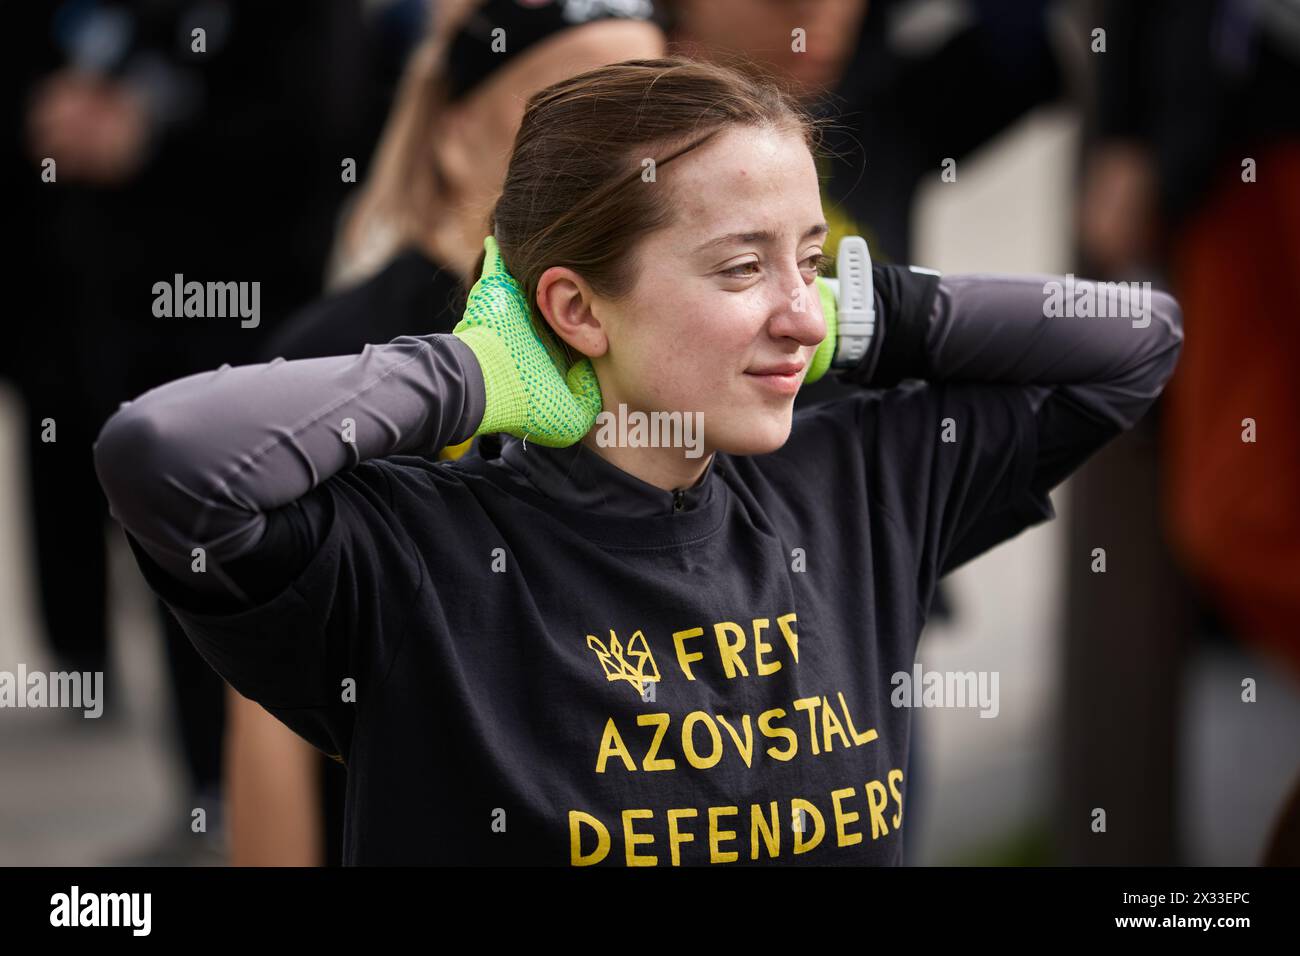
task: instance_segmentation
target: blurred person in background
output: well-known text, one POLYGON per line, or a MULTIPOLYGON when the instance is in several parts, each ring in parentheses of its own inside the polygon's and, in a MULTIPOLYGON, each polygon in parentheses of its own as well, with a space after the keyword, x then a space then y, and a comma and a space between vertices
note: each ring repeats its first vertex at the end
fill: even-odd
MULTIPOLYGON (((665 37, 649 1, 608 8, 573 6, 578 18, 564 16, 561 4, 519 4, 509 0, 444 0, 435 8, 431 31, 412 56, 361 193, 344 220, 333 257, 332 294, 298 312, 259 353, 263 361, 351 354, 406 334, 449 333, 460 320, 491 209, 498 196, 525 103, 534 92, 571 75, 624 59, 652 59, 665 54, 665 37), (493 29, 505 30, 505 53, 492 52, 493 29)), ((342 860, 343 805, 347 781, 344 766, 309 744, 259 705, 229 689, 229 785, 233 865, 339 865, 342 860)), ((442 451, 440 458, 457 458, 469 449, 469 441, 442 451)), ((480 439, 491 455, 499 444, 499 435, 480 439)))
POLYGON ((1103 73, 1104 127, 1094 154, 1085 234, 1090 252, 1116 273, 1152 262, 1167 262, 1192 331, 1183 365, 1171 383, 1165 420, 1167 520, 1177 554, 1234 636, 1267 652, 1300 680, 1300 428, 1295 416, 1294 371, 1300 361, 1300 268, 1300 3, 1284 0, 1193 2, 1122 5, 1122 24, 1132 32, 1132 45, 1163 50, 1161 58, 1136 57, 1103 73), (1123 78, 1115 73, 1125 65, 1134 72, 1123 78), (1243 318, 1250 323, 1250 334, 1240 335, 1243 318), (1246 419, 1257 423, 1253 440, 1246 419))
MULTIPOLYGON (((122 402, 164 381, 221 363, 247 361, 273 321, 318 289, 335 210, 347 187, 340 180, 340 161, 372 140, 382 115, 376 109, 379 71, 371 70, 370 27, 359 0, 267 4, 245 0, 81 2, 24 13, 45 54, 31 60, 21 82, 27 211, 38 225, 37 258, 46 296, 37 326, 28 330, 15 373, 26 404, 37 567, 46 632, 63 668, 109 672, 104 526, 107 512, 92 469, 90 445, 101 424, 122 402), (154 284, 188 280, 260 283, 257 319, 156 316, 154 284), (43 440, 43 420, 57 421, 57 442, 43 440)), ((223 684, 159 603, 186 777, 185 811, 158 844, 118 862, 147 863, 218 862, 223 854, 220 786, 223 684), (190 807, 207 812, 207 836, 190 832, 190 807)), ((122 710, 123 675, 107 673, 107 710, 122 710)))
POLYGON ((1085 5, 1088 29, 1104 28, 1105 51, 1094 48, 1095 101, 1087 132, 1077 221, 1082 265, 1090 274, 1129 282, 1164 277, 1183 307, 1188 337, 1178 370, 1148 423, 1103 453, 1075 487, 1073 526, 1088 531, 1084 551, 1107 539, 1123 550, 1124 576, 1071 572, 1065 751, 1072 755, 1064 777, 1065 816, 1074 819, 1091 807, 1105 804, 1124 825, 1123 840, 1097 841, 1075 825, 1066 828, 1067 863, 1166 864, 1179 860, 1177 735, 1186 637, 1198 631, 1213 638, 1222 630, 1267 654, 1300 679, 1300 498, 1300 439, 1291 380, 1300 355, 1300 326, 1295 319, 1300 283, 1300 7, 1294 0, 1154 0, 1140 4, 1106 0, 1085 5), (1098 715, 1090 691, 1100 679, 1113 689, 1115 706, 1098 715), (1145 780, 1141 789, 1125 784, 1136 773, 1145 780))

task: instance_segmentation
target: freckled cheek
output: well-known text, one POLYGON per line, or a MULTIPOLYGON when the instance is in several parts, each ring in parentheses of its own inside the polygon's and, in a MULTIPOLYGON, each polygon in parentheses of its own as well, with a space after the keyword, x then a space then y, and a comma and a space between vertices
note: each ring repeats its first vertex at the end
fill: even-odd
POLYGON ((632 387, 647 405, 667 410, 706 410, 720 415, 734 402, 739 373, 748 361, 753 337, 747 326, 748 318, 719 308, 718 302, 674 299, 666 295, 661 304, 652 311, 656 321, 636 328, 634 341, 627 343, 637 358, 633 366, 636 384, 632 387), (712 313, 706 311, 705 305, 714 308, 712 313))
POLYGON ((724 373, 721 366, 707 350, 698 347, 688 339, 666 340, 662 343, 667 348, 657 349, 652 356, 643 353, 634 370, 635 382, 630 389, 647 407, 665 410, 702 410, 716 406, 719 402, 724 373))
POLYGON ((647 393, 650 397, 650 405, 665 410, 685 410, 701 408, 703 402, 707 401, 708 383, 701 380, 697 369, 681 362, 676 362, 660 369, 653 379, 647 383, 647 393))

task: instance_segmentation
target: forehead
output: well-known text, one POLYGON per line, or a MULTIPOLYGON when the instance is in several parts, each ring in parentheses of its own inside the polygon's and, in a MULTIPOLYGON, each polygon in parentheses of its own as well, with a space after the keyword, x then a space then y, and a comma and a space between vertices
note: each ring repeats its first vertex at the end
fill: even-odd
POLYGON ((707 144, 669 163, 660 178, 671 186, 677 213, 672 229, 680 234, 713 230, 769 228, 779 232, 801 232, 821 217, 819 182, 813 158, 798 130, 734 127, 717 133, 707 144))

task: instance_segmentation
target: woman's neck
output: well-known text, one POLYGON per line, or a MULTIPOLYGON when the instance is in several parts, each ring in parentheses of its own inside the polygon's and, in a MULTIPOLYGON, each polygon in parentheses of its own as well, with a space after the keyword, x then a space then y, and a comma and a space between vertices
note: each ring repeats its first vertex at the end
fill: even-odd
POLYGON ((670 447, 629 447, 602 444, 596 439, 601 430, 598 426, 588 432, 581 442, 610 463, 627 473, 651 485, 670 492, 689 488, 695 485, 707 470, 714 452, 695 458, 687 458, 682 449, 670 447))

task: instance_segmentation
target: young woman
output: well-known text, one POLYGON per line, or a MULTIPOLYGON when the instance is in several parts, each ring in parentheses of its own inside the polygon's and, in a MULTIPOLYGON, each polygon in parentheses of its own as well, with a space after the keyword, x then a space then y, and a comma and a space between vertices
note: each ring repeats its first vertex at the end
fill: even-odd
MULTIPOLYGON (((1182 338, 1176 302, 1156 292, 1143 318, 1055 318, 1045 277, 943 276, 885 265, 873 268, 877 325, 861 358, 846 356, 818 276, 824 228, 813 155, 817 129, 783 92, 720 67, 669 58, 615 63, 554 84, 529 100, 464 319, 451 334, 404 336, 354 355, 221 368, 149 391, 109 420, 94 449, 101 482, 150 585, 170 604, 199 650, 233 686, 349 768, 344 862, 579 865, 814 864, 899 863, 910 709, 891 706, 891 674, 910 671, 929 599, 940 575, 1053 512, 1046 492, 1146 409, 1172 371, 1182 338), (627 440, 630 411, 703 415, 703 451, 627 440), (795 391, 830 365, 862 391, 791 415, 795 391), (500 458, 429 459, 433 451, 488 431, 508 434, 500 458)), ((1111 303, 1142 306, 1126 288, 1111 303)))

